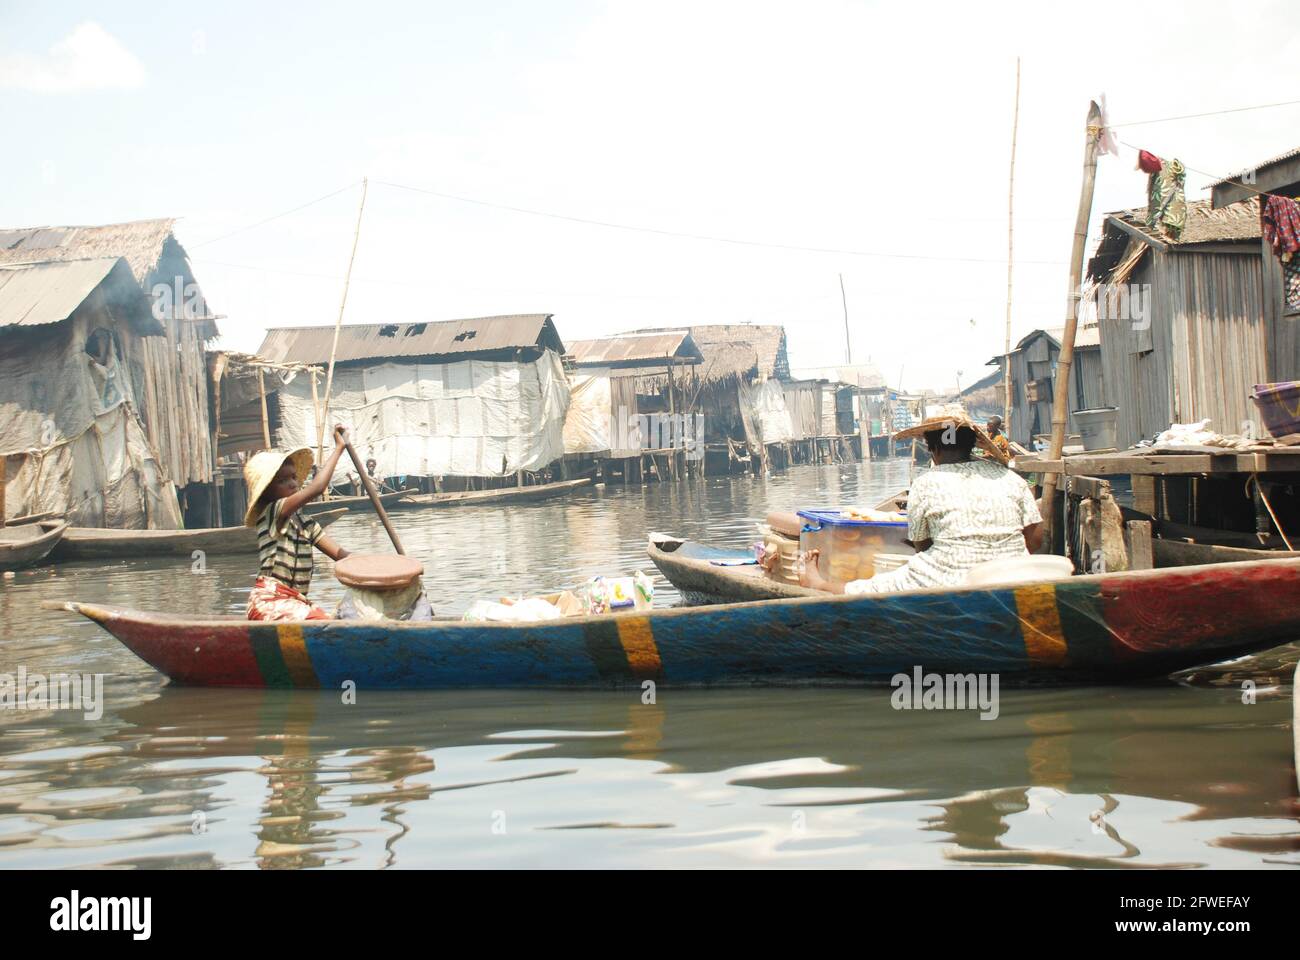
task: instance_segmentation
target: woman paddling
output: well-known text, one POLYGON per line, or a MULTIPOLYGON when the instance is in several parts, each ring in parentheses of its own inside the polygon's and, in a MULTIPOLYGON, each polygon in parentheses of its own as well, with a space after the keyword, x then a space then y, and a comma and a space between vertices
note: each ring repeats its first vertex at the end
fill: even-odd
POLYGON ((984 562, 1037 552, 1042 541, 1041 516, 1026 481, 1006 467, 1002 452, 966 414, 953 413, 928 418, 920 424, 895 434, 895 440, 924 436, 935 466, 916 478, 908 493, 908 539, 918 552, 902 568, 863 580, 850 581, 842 587, 819 576, 814 550, 806 559, 804 586, 851 594, 886 592, 961 585, 972 568, 984 562), (980 458, 972 456, 977 445, 989 456, 980 458))
POLYGON ((343 427, 335 426, 336 446, 324 464, 307 483, 314 464, 310 449, 303 447, 288 453, 272 450, 258 452, 243 468, 250 502, 244 525, 258 529, 259 570, 247 606, 248 620, 330 619, 329 615, 307 599, 313 570, 313 547, 337 562, 349 553, 331 539, 316 520, 300 516, 299 509, 325 492, 345 446, 343 427))

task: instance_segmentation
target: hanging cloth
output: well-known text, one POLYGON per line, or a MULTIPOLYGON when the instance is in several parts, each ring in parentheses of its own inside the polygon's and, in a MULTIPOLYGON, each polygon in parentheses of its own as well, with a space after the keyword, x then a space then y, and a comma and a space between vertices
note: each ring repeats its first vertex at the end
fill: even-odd
POLYGON ((1163 166, 1161 158, 1145 150, 1140 150, 1138 157, 1138 168, 1142 171, 1148 174, 1155 174, 1160 172, 1163 166))
POLYGON ((1291 261, 1294 255, 1300 248, 1300 204, 1290 198, 1277 195, 1268 195, 1260 205, 1261 228, 1265 244, 1285 263, 1291 261))
POLYGON ((1185 167, 1179 160, 1175 159, 1163 163, 1160 171, 1150 175, 1148 185, 1149 198, 1146 221, 1146 226, 1161 229, 1175 241, 1179 238, 1186 222, 1185 177, 1185 167))

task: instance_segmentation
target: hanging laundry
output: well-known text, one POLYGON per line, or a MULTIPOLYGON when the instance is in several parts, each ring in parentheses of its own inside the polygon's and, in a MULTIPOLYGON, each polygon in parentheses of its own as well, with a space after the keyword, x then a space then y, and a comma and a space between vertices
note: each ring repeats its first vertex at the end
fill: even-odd
POLYGON ((1300 204, 1290 198, 1277 195, 1267 195, 1260 206, 1261 228, 1264 240, 1276 256, 1285 263, 1290 262, 1295 254, 1300 248, 1300 204))
POLYGON ((1184 166, 1177 158, 1163 163, 1160 172, 1150 174, 1148 185, 1148 205, 1146 223, 1147 227, 1158 227, 1174 240, 1178 239, 1186 223, 1186 203, 1184 190, 1186 173, 1184 166))
POLYGON ((1145 150, 1140 150, 1138 157, 1138 168, 1142 171, 1148 174, 1155 174, 1161 171, 1163 164, 1161 158, 1145 150))

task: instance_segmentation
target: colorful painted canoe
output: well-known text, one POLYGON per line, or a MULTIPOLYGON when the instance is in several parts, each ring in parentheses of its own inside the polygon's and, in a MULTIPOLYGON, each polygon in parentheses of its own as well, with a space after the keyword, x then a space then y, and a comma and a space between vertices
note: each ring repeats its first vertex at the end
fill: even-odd
MULTIPOLYGON (((99 559, 126 559, 143 557, 176 556, 190 557, 196 549, 212 555, 241 553, 254 554, 257 548, 256 531, 252 527, 231 527, 172 530, 130 530, 99 528, 69 527, 50 555, 52 563, 99 559)), ((313 518, 323 526, 327 526, 348 512, 347 508, 342 507, 315 514, 313 518)))
POLYGON ((881 681, 916 668, 943 673, 993 672, 1007 678, 1108 681, 1165 675, 1183 668, 1234 658, 1300 637, 1300 560, 1277 560, 1088 576, 1031 585, 917 591, 890 595, 788 599, 519 624, 310 621, 272 624, 233 619, 195 619, 72 602, 49 605, 93 619, 149 664, 180 684, 338 689, 349 680, 359 688, 609 687, 654 681, 669 686, 774 684, 839 685, 881 681))

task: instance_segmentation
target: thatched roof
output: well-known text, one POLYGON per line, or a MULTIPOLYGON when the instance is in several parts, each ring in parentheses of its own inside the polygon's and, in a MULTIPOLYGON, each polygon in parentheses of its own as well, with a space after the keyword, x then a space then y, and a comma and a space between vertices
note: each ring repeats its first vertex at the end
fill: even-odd
MULTIPOLYGON (((119 257, 125 259, 136 280, 148 295, 155 283, 174 283, 173 276, 158 276, 160 264, 167 260, 182 268, 185 282, 194 282, 186 253, 173 234, 174 219, 165 218, 95 226, 49 226, 28 228, 0 229, 0 263, 79 260, 119 257)), ((205 339, 216 336, 218 332, 214 322, 205 319, 200 333, 205 339)))
POLYGON ((1123 273, 1125 279, 1146 250, 1154 248, 1194 252, 1197 245, 1213 243, 1257 243, 1261 235, 1259 200, 1254 197, 1215 210, 1207 199, 1187 203, 1186 226, 1177 240, 1159 230, 1145 226, 1146 207, 1106 214, 1096 252, 1088 264, 1088 278, 1098 281, 1106 280, 1121 260, 1127 261, 1123 273))
POLYGON ((126 259, 137 281, 144 286, 162 257, 165 244, 172 235, 174 219, 158 219, 98 226, 39 227, 0 230, 0 262, 18 262, 36 260, 62 260, 119 257, 126 259))
MULTIPOLYGON (((719 324, 686 327, 704 360, 697 368, 702 383, 709 384, 731 378, 750 380, 765 378, 789 379, 790 374, 784 327, 779 325, 719 324)), ((662 331, 642 329, 632 333, 656 333, 662 331)))

